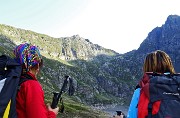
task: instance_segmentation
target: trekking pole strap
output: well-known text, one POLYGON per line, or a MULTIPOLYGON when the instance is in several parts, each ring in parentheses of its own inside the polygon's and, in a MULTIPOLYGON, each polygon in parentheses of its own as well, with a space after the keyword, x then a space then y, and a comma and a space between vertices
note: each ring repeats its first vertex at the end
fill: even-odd
POLYGON ((64 113, 64 105, 62 97, 60 99, 61 104, 60 111, 62 113, 64 113))

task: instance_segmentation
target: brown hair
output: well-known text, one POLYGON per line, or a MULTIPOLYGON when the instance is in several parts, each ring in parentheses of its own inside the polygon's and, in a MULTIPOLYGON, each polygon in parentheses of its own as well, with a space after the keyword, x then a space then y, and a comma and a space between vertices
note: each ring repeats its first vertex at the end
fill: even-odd
POLYGON ((162 73, 170 72, 172 74, 176 73, 175 72, 171 59, 168 54, 167 55, 164 51, 158 50, 155 51, 150 53, 146 56, 144 63, 143 69, 144 73, 147 72, 155 72, 163 74, 162 73))
MULTIPOLYGON (((40 70, 43 66, 43 60, 42 58, 40 63, 35 65, 36 66, 31 67, 30 70, 37 70, 38 69, 38 65, 40 70)), ((28 72, 25 66, 25 64, 22 64, 22 74, 24 74, 28 72)))

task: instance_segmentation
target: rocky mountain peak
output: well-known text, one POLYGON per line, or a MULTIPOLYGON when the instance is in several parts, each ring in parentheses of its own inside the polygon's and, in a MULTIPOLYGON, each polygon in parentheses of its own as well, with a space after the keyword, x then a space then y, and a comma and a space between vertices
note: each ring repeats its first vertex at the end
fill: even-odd
POLYGON ((167 25, 180 25, 180 17, 177 15, 169 15, 165 23, 167 25))

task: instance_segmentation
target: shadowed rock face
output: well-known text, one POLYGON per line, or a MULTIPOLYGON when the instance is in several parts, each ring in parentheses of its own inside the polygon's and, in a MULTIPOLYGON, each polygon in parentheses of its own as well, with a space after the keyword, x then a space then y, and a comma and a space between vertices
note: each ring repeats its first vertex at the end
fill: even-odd
POLYGON ((38 46, 43 56, 45 62, 44 67, 41 74, 42 78, 41 83, 44 85, 45 91, 49 91, 58 87, 60 88, 63 80, 64 75, 69 75, 77 80, 77 85, 76 100, 86 103, 91 104, 109 104, 113 102, 119 102, 123 104, 128 104, 132 94, 135 86, 142 75, 142 67, 144 59, 147 53, 151 52, 155 50, 162 50, 169 54, 172 59, 174 65, 177 72, 180 72, 180 17, 175 15, 170 15, 162 26, 154 28, 148 35, 146 39, 141 43, 140 47, 136 50, 131 51, 124 54, 119 54, 112 50, 104 48, 96 44, 91 43, 89 39, 85 39, 77 35, 70 37, 53 38, 43 34, 39 34, 31 31, 25 30, 3 25, 0 25, 0 52, 7 54, 12 55, 12 50, 16 45, 24 42, 28 42, 38 46))
POLYGON ((165 24, 160 27, 157 27, 151 31, 148 35, 148 36, 141 44, 137 51, 138 54, 142 54, 143 53, 145 54, 155 50, 162 50, 169 54, 172 59, 174 65, 177 72, 180 72, 180 69, 178 65, 179 65, 180 61, 180 26, 180 17, 176 15, 169 15, 167 19, 165 23, 165 24))

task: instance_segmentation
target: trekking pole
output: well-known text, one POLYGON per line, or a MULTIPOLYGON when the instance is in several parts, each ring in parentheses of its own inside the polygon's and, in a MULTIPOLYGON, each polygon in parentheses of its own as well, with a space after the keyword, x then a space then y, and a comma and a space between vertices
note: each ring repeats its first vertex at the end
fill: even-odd
POLYGON ((65 79, 60 91, 61 92, 53 92, 54 96, 53 95, 53 100, 51 106, 52 109, 56 108, 59 101, 61 97, 62 93, 65 93, 67 89, 66 90, 68 84, 69 86, 68 85, 69 88, 68 93, 71 97, 74 93, 75 91, 75 83, 73 79, 68 76, 65 76, 65 79))

